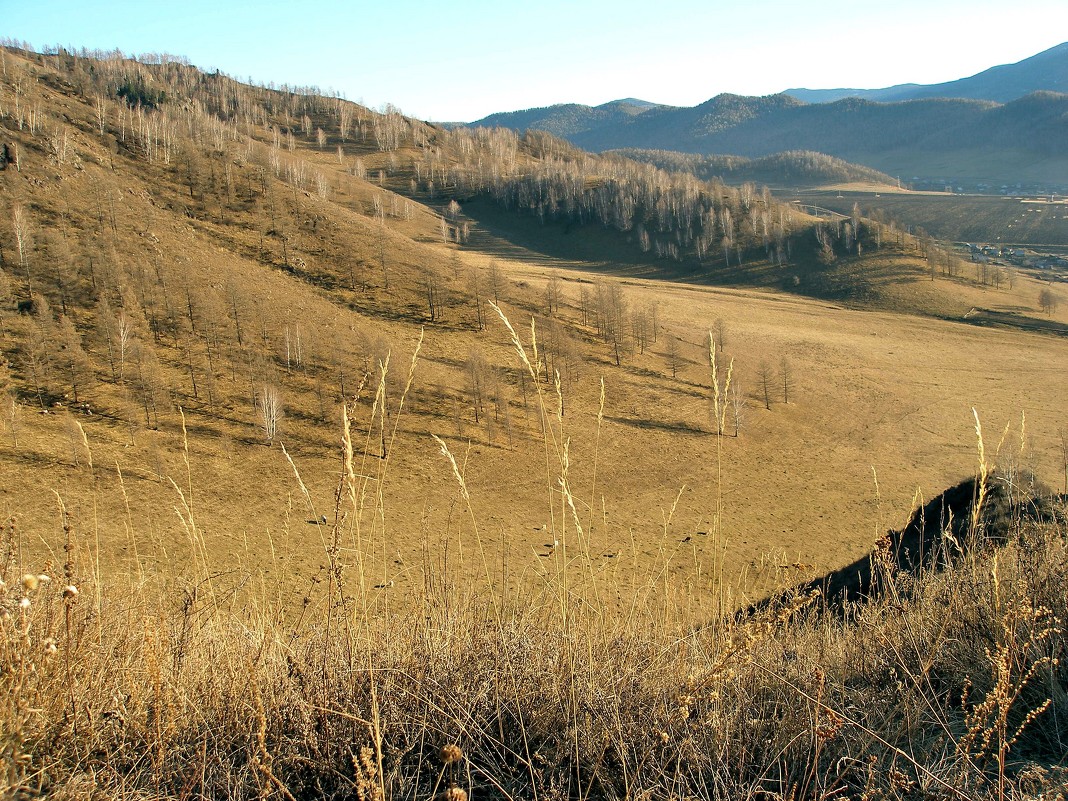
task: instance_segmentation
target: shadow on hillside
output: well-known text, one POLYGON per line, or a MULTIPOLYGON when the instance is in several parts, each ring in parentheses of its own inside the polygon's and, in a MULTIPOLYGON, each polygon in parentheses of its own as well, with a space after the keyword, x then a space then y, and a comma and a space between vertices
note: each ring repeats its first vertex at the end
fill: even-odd
MULTIPOLYGON (((733 252, 730 263, 714 257, 699 264, 691 258, 679 262, 640 252, 630 234, 606 228, 596 223, 581 224, 550 220, 543 222, 534 217, 508 211, 485 199, 473 199, 464 206, 464 213, 474 223, 467 248, 494 257, 519 261, 548 268, 614 276, 626 279, 661 280, 690 285, 779 290, 794 295, 858 306, 879 306, 883 301, 883 286, 914 284, 927 280, 927 274, 905 258, 883 258, 874 264, 870 253, 863 259, 845 256, 830 264, 820 263, 812 254, 796 254, 793 263, 778 265, 750 252, 743 263, 736 263, 733 252)), ((891 256, 889 249, 881 254, 891 256)))
POLYGON ((623 365, 623 369, 629 374, 659 381, 665 380, 665 376, 659 371, 647 368, 640 367, 633 365, 623 365))
POLYGON ((519 261, 544 267, 571 270, 580 269, 584 271, 637 278, 664 278, 662 267, 646 259, 626 241, 626 235, 593 224, 585 225, 555 221, 540 222, 537 218, 504 210, 488 200, 476 199, 465 204, 463 213, 474 222, 467 248, 498 258, 519 261))
POLYGON ((962 320, 975 326, 988 327, 1009 328, 1038 333, 1046 333, 1061 336, 1068 336, 1068 325, 1054 320, 1031 317, 1009 312, 996 311, 987 309, 976 309, 962 320))
POLYGON ((604 419, 618 424, 646 430, 654 430, 680 434, 685 434, 699 436, 709 436, 710 432, 687 423, 618 416, 605 415, 604 419))
POLYGON ((848 618, 859 610, 857 604, 891 590, 905 594, 910 586, 903 576, 913 579, 944 570, 959 562, 968 551, 999 545, 1022 534, 1024 521, 1050 522, 1065 519, 1057 507, 1067 499, 1041 487, 1022 488, 1000 479, 989 479, 981 488, 978 479, 971 478, 962 481, 915 510, 908 524, 901 530, 889 530, 870 553, 841 568, 750 605, 738 613, 740 618, 785 606, 793 598, 818 595, 823 598, 818 609, 848 618))

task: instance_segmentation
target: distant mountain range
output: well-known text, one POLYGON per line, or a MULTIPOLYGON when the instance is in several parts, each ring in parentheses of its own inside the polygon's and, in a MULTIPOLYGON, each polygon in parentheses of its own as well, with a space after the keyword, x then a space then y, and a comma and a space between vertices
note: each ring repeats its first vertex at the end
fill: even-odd
POLYGON ((809 102, 787 93, 756 98, 722 94, 694 107, 665 106, 634 99, 619 100, 594 107, 570 104, 491 115, 471 125, 547 131, 589 151, 627 148, 665 150, 704 154, 729 154, 755 158, 790 150, 817 151, 903 178, 924 177, 956 182, 1068 186, 1068 95, 1052 91, 1048 87, 1068 88, 1068 47, 1066 43, 1017 64, 997 67, 960 81, 908 90, 923 96, 905 100, 905 86, 873 91, 900 93, 902 98, 891 102, 852 96, 833 99, 830 93, 855 90, 811 90, 828 102, 809 102), (957 91, 971 93, 965 98, 943 97, 938 93, 957 91))
POLYGON ((542 130, 562 138, 569 138, 597 128, 619 126, 648 111, 667 109, 671 107, 632 98, 609 102, 595 107, 578 104, 561 104, 545 107, 492 114, 472 124, 472 126, 501 127, 516 130, 542 130))
POLYGON ((931 98, 963 98, 1006 103, 1036 91, 1068 92, 1068 41, 1016 63, 996 66, 969 77, 949 82, 928 85, 914 84, 902 84, 880 89, 788 89, 783 93, 808 103, 832 102, 848 97, 856 97, 879 102, 893 102, 931 98))

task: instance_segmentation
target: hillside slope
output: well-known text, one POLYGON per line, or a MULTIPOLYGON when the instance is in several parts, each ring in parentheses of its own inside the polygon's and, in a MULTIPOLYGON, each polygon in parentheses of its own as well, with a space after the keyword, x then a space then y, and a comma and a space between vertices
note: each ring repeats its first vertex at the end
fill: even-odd
POLYGON ((923 243, 886 224, 848 217, 819 220, 750 186, 732 187, 582 153, 551 137, 496 131, 448 131, 308 92, 250 87, 178 63, 5 52, 2 191, 0 301, 0 514, 17 517, 24 560, 62 552, 63 518, 92 546, 103 576, 213 576, 218 593, 268 592, 287 610, 324 602, 335 536, 387 604, 411 598, 427 564, 467 554, 466 575, 488 576, 470 563, 480 548, 512 569, 503 584, 551 566, 561 526, 559 468, 546 468, 546 451, 567 442, 568 478, 598 576, 623 589, 659 573, 702 603, 736 593, 759 595, 779 586, 787 553, 821 569, 847 563, 871 547, 869 462, 888 466, 879 483, 886 502, 906 511, 917 483, 940 488, 970 467, 968 400, 1000 423, 1017 416, 1019 399, 1007 384, 991 393, 987 377, 1006 370, 1029 388, 1028 430, 1050 436, 1068 368, 1062 343, 1009 330, 988 330, 899 313, 902 309, 961 319, 973 305, 1037 315, 1035 285, 983 285, 923 259, 923 243), (730 423, 712 424, 708 335, 713 329, 736 391, 730 423), (338 478, 344 415, 358 467, 338 478), (514 321, 532 365, 525 367, 491 299, 514 321), (925 363, 924 394, 938 375, 937 402, 917 403, 917 359, 925 363), (358 499, 360 515, 335 518, 339 485, 358 499), (433 434, 451 449, 464 493, 433 434), (648 514, 676 503, 670 526, 648 514), (729 522, 710 498, 729 499, 729 522), (720 447, 729 473, 708 456, 720 447))

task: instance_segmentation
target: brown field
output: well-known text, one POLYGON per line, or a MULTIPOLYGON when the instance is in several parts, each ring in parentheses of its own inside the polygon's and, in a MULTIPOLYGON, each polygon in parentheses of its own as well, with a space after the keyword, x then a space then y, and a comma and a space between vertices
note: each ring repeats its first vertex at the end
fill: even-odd
MULTIPOLYGON (((881 312, 858 311, 789 296, 628 280, 624 287, 631 305, 657 302, 662 329, 655 345, 615 366, 603 346, 585 345, 584 362, 564 388, 565 414, 553 432, 569 441, 571 486, 598 570, 624 586, 662 570, 664 580, 702 603, 727 591, 759 594, 797 577, 783 565, 804 565, 811 574, 847 563, 870 548, 884 528, 901 525, 915 504, 975 470, 974 407, 992 453, 1004 435, 998 465, 1056 486, 1062 470, 1058 433, 1065 425, 1063 399, 1068 388, 1068 355, 1061 339, 881 312), (731 359, 746 402, 740 434, 717 437, 712 432, 708 331, 717 318, 726 321, 727 343, 719 368, 731 359), (793 371, 788 405, 776 380, 766 410, 756 375, 761 361, 777 366, 785 355, 793 371), (677 336, 686 363, 672 380, 664 349, 677 336), (597 420, 601 380, 605 389, 603 421, 597 420)), ((121 425, 99 415, 78 417, 94 464, 61 415, 24 413, 17 449, 3 441, 3 514, 18 516, 27 554, 59 550, 59 499, 96 543, 104 572, 134 569, 134 557, 164 572, 189 568, 193 547, 174 507, 183 508, 179 487, 191 503, 204 560, 212 571, 308 594, 327 563, 323 528, 308 523, 320 513, 333 520, 340 425, 307 425, 315 410, 293 405, 278 434, 311 490, 314 513, 307 508, 281 448, 258 443, 253 418, 208 420, 191 411, 187 467, 178 417, 131 440, 121 425)), ((517 367, 503 323, 493 319, 485 333, 427 329, 413 375, 411 408, 402 412, 387 467, 374 457, 362 469, 384 473, 381 518, 368 539, 377 583, 396 582, 389 590, 401 600, 418 590, 425 559, 471 558, 479 537, 490 558, 516 576, 553 564, 547 544, 574 531, 555 489, 560 468, 555 456, 546 454, 533 398, 525 411, 514 396, 512 441, 502 426, 475 425, 466 404, 443 414, 427 413, 437 388, 459 381, 456 367, 478 348, 493 366, 517 367), (463 466, 474 516, 464 511, 450 467, 431 437, 442 436, 463 466)), ((381 325, 397 345, 390 370, 406 375, 418 331, 381 325)), ((304 313, 336 314, 281 274, 272 279, 304 313)), ((511 282, 535 289, 545 280, 546 268, 510 261, 504 265, 511 282)), ((572 304, 581 274, 556 271, 572 304)), ((506 304, 507 313, 529 342, 529 316, 506 304)), ((556 409, 555 393, 546 386, 548 410, 556 409)), ((571 304, 560 315, 577 317, 571 304)))
MULTIPOLYGON (((653 577, 704 606, 711 599, 757 596, 798 577, 851 562, 917 504, 975 470, 974 408, 993 450, 1007 429, 999 467, 1058 485, 1068 356, 1060 338, 946 322, 916 313, 960 320, 976 307, 1037 318, 1037 285, 1027 277, 995 291, 968 280, 928 279, 923 261, 893 248, 838 262, 832 270, 801 264, 783 271, 758 262, 726 273, 688 274, 635 258, 617 238, 595 226, 568 231, 479 207, 469 247, 442 243, 435 204, 395 194, 409 186, 414 146, 387 154, 363 140, 345 144, 345 159, 308 142, 295 151, 308 173, 326 177, 328 195, 264 180, 263 157, 272 139, 259 129, 231 146, 225 193, 211 155, 183 155, 172 165, 126 157, 115 139, 97 137, 95 118, 69 94, 39 88, 44 101, 84 125, 69 135, 76 162, 59 163, 22 130, 23 169, 4 173, 10 201, 26 203, 40 249, 31 266, 69 250, 105 267, 103 276, 154 309, 176 294, 189 306, 189 331, 157 336, 158 368, 168 396, 153 421, 139 412, 134 380, 114 381, 95 308, 75 314, 92 365, 91 412, 40 407, 21 350, 34 329, 27 316, 5 312, 6 347, 19 392, 17 425, 0 442, 0 515, 18 518, 24 561, 59 554, 61 503, 93 543, 103 575, 209 571, 236 587, 271 587, 293 600, 315 595, 327 564, 332 527, 313 524, 323 514, 333 523, 340 454, 342 385, 365 458, 367 518, 340 526, 344 560, 360 563, 403 604, 430 563, 482 553, 506 585, 554 568, 576 531, 559 492, 560 450, 567 442, 569 483, 595 572, 621 587, 644 585, 653 577), (527 382, 503 324, 487 307, 487 329, 479 332, 465 288, 473 277, 487 277, 493 261, 504 276, 501 307, 529 346, 532 313, 546 343, 545 282, 556 276, 562 299, 553 316, 565 345, 556 348, 564 415, 551 382, 527 382), (655 308, 660 330, 643 354, 631 339, 619 366, 580 312, 581 289, 619 283, 631 312, 655 308), (726 346, 718 356, 721 381, 731 359, 742 406, 737 437, 732 412, 722 438, 714 434, 707 336, 717 319, 725 324, 726 346), (286 411, 275 444, 267 446, 252 397, 271 381, 281 386, 286 411), (473 354, 500 390, 475 421, 467 367, 473 354), (842 304, 774 291, 793 272, 800 291, 822 293, 808 282, 832 280, 842 304), (246 333, 230 331, 202 356, 195 325, 231 327, 231 305, 246 333), (469 512, 433 435, 441 437, 459 461, 472 500, 469 512), (427 321, 424 297, 427 271, 441 283, 442 318, 427 321), (285 363, 282 341, 299 330, 308 365, 285 363), (376 392, 385 355, 388 460, 382 459, 383 420, 376 392), (784 357, 791 369, 788 404, 778 373, 784 357), (864 286, 866 310, 857 310, 849 289, 864 286), (355 157, 379 185, 351 174, 355 157), (282 444, 311 492, 304 498, 282 444), (668 363, 673 341, 678 343, 676 379, 668 363), (767 401, 758 375, 762 363, 768 367, 767 401), (765 289, 705 286, 723 281, 765 289), (552 425, 546 434, 537 391, 552 425), (678 276, 684 285, 643 276, 678 276)), ((9 263, 8 303, 17 298, 21 272, 9 263)), ((1050 319, 1068 322, 1067 302, 1050 319)))

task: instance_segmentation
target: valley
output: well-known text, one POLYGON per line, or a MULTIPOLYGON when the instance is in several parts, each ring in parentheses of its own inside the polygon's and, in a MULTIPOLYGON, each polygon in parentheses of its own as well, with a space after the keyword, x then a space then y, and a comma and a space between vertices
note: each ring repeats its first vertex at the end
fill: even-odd
MULTIPOLYGON (((636 150, 591 154, 546 131, 438 125, 308 88, 245 83, 170 56, 5 46, 0 53, 0 713, 0 796, 73 799, 312 798, 598 798, 853 798, 998 797, 1009 717, 1029 761, 1011 769, 1012 786, 1055 787, 1060 779, 1064 707, 1064 497, 1068 492, 1068 296, 1056 258, 1068 245, 1060 201, 899 190, 887 175, 819 152, 791 148, 750 158, 636 150), (877 587, 870 598, 821 596, 803 584, 869 556, 877 587), (890 544, 909 527, 938 535, 920 545, 919 566, 890 544), (950 509, 942 492, 971 479, 971 499, 950 509), (942 520, 916 519, 943 499, 942 520)), ((622 129, 673 111, 632 99, 595 110, 622 129)), ((845 100, 869 129, 885 110, 845 100)), ((743 114, 752 102, 723 95, 710 104, 743 114)), ((757 103, 802 119, 800 100, 757 103)))

